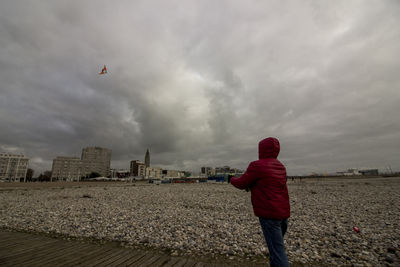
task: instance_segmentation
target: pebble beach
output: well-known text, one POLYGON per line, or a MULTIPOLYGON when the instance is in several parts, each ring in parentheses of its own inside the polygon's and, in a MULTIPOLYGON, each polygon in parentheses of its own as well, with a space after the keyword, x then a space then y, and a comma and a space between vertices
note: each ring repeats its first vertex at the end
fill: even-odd
MULTIPOLYGON (((268 253, 258 220, 253 214, 249 192, 239 190, 226 183, 167 184, 125 183, 100 182, 91 185, 80 183, 55 183, 37 184, 33 186, 26 184, 13 187, 10 183, 0 185, 0 228, 66 236, 74 238, 90 238, 95 240, 116 241, 126 246, 137 246, 163 250, 174 255, 194 255, 212 257, 224 257, 267 262, 268 253)), ((286 248, 290 262, 302 263, 308 266, 400 266, 400 178, 317 178, 298 181, 288 180, 291 208, 288 231, 285 237, 286 248), (354 231, 353 227, 358 227, 360 232, 354 231)))

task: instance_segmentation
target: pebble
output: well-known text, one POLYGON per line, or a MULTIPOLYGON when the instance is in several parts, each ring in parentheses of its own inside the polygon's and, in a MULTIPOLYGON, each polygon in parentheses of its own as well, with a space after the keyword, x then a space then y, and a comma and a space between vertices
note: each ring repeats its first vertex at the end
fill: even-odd
POLYGON ((390 263, 393 263, 394 262, 393 258, 389 257, 391 256, 386 256, 385 258, 385 262, 386 261, 390 263))

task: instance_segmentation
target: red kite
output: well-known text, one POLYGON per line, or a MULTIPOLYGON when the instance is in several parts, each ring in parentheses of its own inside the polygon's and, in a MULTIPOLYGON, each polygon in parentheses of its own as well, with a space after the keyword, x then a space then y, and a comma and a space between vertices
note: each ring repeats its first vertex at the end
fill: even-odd
POLYGON ((107 69, 105 65, 104 66, 100 73, 98 74, 101 75, 106 74, 107 73, 107 69))

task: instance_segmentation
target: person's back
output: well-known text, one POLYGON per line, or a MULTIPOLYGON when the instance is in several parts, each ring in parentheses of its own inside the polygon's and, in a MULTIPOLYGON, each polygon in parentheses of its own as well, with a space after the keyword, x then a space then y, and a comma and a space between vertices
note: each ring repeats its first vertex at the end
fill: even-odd
POLYGON ((279 141, 275 138, 270 138, 263 139, 259 144, 259 160, 250 163, 245 173, 239 178, 233 177, 230 181, 234 186, 240 189, 250 189, 254 213, 259 218, 270 253, 270 260, 271 266, 289 266, 283 242, 283 237, 287 228, 287 220, 290 216, 290 210, 289 197, 286 182, 286 170, 282 163, 277 159, 280 149, 279 141))

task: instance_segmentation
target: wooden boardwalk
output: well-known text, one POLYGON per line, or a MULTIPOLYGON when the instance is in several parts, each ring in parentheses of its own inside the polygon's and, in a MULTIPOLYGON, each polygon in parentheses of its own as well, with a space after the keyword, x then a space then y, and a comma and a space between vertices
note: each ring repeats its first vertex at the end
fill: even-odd
POLYGON ((206 266, 262 266, 251 262, 244 263, 234 262, 213 262, 187 257, 174 257, 161 252, 156 252, 152 250, 144 250, 124 248, 109 244, 104 244, 86 243, 78 241, 69 241, 40 235, 0 230, 0 266, 153 266, 195 267, 206 266))

